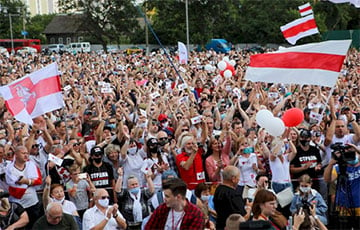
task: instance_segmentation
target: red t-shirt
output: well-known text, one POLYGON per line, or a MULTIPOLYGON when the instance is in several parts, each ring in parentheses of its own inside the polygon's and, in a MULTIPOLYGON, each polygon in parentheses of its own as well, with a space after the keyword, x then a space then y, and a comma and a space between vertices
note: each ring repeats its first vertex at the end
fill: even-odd
POLYGON ((188 188, 188 189, 192 190, 196 188, 197 184, 204 182, 205 182, 205 173, 203 168, 202 159, 201 154, 202 156, 202 149, 199 148, 197 153, 194 159, 193 163, 188 170, 186 170, 181 166, 181 162, 185 162, 189 159, 190 155, 189 154, 188 156, 186 152, 183 152, 176 157, 176 164, 179 170, 180 176, 183 181, 187 184, 188 188))

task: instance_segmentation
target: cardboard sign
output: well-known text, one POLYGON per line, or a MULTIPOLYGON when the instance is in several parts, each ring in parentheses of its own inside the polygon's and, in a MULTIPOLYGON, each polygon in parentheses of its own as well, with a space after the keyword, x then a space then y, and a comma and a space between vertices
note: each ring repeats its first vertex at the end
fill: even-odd
POLYGON ((63 162, 63 159, 59 158, 52 154, 49 154, 48 159, 50 161, 54 162, 56 165, 61 166, 63 162))
POLYGON ((64 91, 68 91, 71 90, 72 87, 70 85, 66 85, 63 89, 64 91))
POLYGON ((181 84, 180 84, 177 86, 180 91, 184 90, 184 89, 188 88, 187 84, 185 83, 181 84))
POLYGON ((161 96, 159 92, 153 92, 155 93, 151 93, 150 96, 153 100, 154 99, 161 96))

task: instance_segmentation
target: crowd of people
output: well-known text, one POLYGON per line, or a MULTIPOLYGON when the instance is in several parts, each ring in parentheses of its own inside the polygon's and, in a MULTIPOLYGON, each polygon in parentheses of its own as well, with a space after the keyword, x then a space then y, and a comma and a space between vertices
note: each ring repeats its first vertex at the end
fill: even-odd
POLYGON ((0 84, 4 85, 54 62, 58 63, 65 107, 34 118, 31 126, 17 121, 6 108, 6 102, 0 97, 0 190, 0 229, 240 229, 360 229, 360 143, 360 93, 360 53, 350 48, 335 88, 310 85, 286 85, 247 81, 244 77, 252 52, 245 50, 232 50, 227 54, 220 54, 210 51, 190 52, 188 64, 179 64, 175 55, 168 56, 159 52, 148 55, 117 53, 110 54, 80 53, 19 55, 0 58, 0 84), (296 127, 287 128, 282 136, 274 137, 256 123, 256 114, 262 109, 267 109, 280 119, 286 110, 295 107, 304 112, 304 121, 296 127), (230 78, 218 77, 220 71, 214 67, 225 58, 234 61, 236 74, 230 78))

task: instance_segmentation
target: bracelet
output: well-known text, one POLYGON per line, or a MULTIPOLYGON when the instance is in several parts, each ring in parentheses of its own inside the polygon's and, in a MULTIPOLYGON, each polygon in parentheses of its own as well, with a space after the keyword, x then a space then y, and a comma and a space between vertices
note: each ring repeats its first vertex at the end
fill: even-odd
POLYGON ((118 216, 118 214, 114 215, 113 214, 113 218, 115 218, 115 220, 118 216))
POLYGON ((32 184, 32 180, 30 178, 28 184, 30 187, 32 184))
POLYGON ((351 123, 355 121, 354 119, 353 119, 348 122, 351 123))
POLYGON ((315 220, 319 220, 319 219, 318 215, 315 215, 314 218, 315 220))
POLYGON ((106 219, 104 220, 109 221, 110 217, 109 219, 106 215, 105 218, 106 219))

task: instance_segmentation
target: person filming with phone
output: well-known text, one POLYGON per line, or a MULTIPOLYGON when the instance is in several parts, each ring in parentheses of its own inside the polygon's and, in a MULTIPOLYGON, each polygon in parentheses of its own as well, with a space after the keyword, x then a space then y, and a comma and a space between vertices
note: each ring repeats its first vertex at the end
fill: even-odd
POLYGON ((336 229, 351 229, 352 227, 355 229, 360 229, 360 195, 359 197, 360 189, 360 168, 359 157, 360 149, 356 146, 352 144, 343 145, 342 143, 336 143, 331 145, 332 153, 332 158, 329 163, 324 172, 324 180, 327 182, 332 182, 337 180, 335 199, 335 212, 337 221, 336 222, 336 229))

